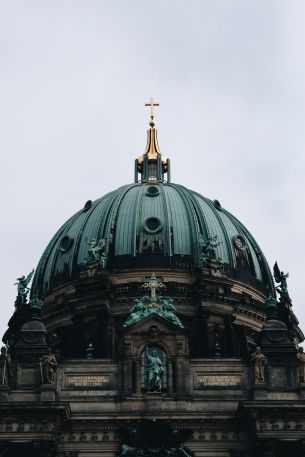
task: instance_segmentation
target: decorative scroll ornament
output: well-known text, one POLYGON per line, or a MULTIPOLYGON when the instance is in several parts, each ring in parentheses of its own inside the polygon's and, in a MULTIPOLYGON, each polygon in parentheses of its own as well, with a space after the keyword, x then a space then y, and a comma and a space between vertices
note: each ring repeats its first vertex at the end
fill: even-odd
POLYGON ((85 265, 91 262, 95 262, 99 263, 102 268, 106 267, 108 257, 107 252, 107 246, 106 241, 104 238, 97 240, 93 237, 90 242, 86 242, 89 246, 88 252, 88 256, 85 262, 85 265))
POLYGON ((210 268, 216 270, 222 269, 223 263, 218 257, 216 253, 216 247, 222 243, 217 241, 218 236, 216 235, 212 237, 204 238, 201 234, 199 237, 200 259, 200 264, 201 268, 210 268))
POLYGON ((22 276, 16 280, 19 281, 13 285, 17 285, 17 290, 18 294, 17 297, 18 301, 22 304, 26 304, 27 302, 27 297, 30 290, 28 286, 31 280, 34 273, 34 269, 26 276, 28 277, 22 276))
POLYGON ((176 309, 173 304, 173 300, 161 296, 157 296, 157 291, 161 288, 166 287, 159 281, 158 281, 154 273, 153 274, 147 283, 144 284, 144 287, 150 290, 151 296, 144 296, 140 299, 136 299, 133 306, 130 311, 131 311, 130 315, 123 325, 125 328, 132 325, 151 314, 156 314, 166 319, 175 325, 179 327, 184 328, 184 327, 179 318, 175 314, 176 309))
POLYGON ((291 299, 288 292, 287 279, 289 277, 289 273, 285 273, 279 269, 277 262, 276 261, 273 268, 275 281, 280 285, 276 287, 276 291, 278 292, 280 296, 280 300, 284 302, 291 303, 291 299))

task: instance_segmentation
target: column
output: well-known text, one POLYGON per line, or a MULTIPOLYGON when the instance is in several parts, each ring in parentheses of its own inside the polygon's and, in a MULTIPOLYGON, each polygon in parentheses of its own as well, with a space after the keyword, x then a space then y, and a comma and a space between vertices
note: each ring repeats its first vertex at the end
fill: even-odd
POLYGON ((172 360, 168 359, 167 364, 167 384, 168 394, 171 395, 173 394, 173 365, 172 360))

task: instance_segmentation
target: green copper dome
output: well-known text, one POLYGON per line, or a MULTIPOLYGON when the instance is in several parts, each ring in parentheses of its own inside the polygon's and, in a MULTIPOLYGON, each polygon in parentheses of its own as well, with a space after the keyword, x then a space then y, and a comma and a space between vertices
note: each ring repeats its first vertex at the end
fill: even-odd
POLYGON ((58 286, 80 278, 80 274, 89 259, 90 242, 97 243, 101 240, 103 253, 103 268, 110 270, 145 268, 155 269, 159 268, 182 269, 202 269, 202 240, 216 239, 215 254, 222 264, 221 271, 230 278, 242 281, 265 293, 268 291, 274 293, 272 276, 263 254, 256 242, 246 228, 233 216, 227 211, 223 209, 218 201, 212 201, 180 185, 159 181, 151 182, 147 181, 123 186, 93 202, 89 202, 60 228, 47 247, 36 270, 33 287, 33 293, 42 297, 58 286))

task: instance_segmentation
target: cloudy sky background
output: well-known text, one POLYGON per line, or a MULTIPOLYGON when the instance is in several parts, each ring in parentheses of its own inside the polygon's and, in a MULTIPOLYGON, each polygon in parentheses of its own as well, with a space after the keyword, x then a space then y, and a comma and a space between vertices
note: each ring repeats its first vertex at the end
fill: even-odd
POLYGON ((28 273, 37 263, 47 243, 58 228, 89 199, 95 199, 123 184, 133 181, 134 160, 145 148, 148 113, 143 103, 153 95, 161 104, 156 116, 160 148, 172 161, 172 180, 219 201, 245 224, 257 240, 271 265, 277 259, 281 268, 290 273, 289 286, 295 312, 305 331, 304 286, 305 220, 304 210, 305 146, 304 122, 305 112, 305 2, 301 0, 167 0, 145 1, 81 0, 26 1, 0 0, 0 75, 1 225, 1 335, 14 308, 16 289, 13 284, 18 276, 28 273))

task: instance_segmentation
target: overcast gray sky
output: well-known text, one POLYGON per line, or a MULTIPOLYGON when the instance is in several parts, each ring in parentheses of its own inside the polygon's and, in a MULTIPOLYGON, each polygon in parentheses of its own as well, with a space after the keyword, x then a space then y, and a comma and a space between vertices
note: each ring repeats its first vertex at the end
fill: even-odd
POLYGON ((271 266, 277 259, 281 268, 290 273, 289 288, 295 311, 305 331, 304 290, 305 218, 304 214, 305 142, 304 126, 305 106, 305 2, 301 0, 157 0, 153 2, 144 0, 70 0, 0 0, 0 98, 1 196, 1 335, 14 308, 16 289, 13 284, 19 275, 28 273, 37 263, 45 247, 56 230, 89 199, 95 199, 123 184, 132 182, 134 161, 145 149, 148 115, 143 103, 153 95, 160 103, 156 118, 161 151, 172 161, 172 180, 220 202, 246 225, 261 246, 271 266))

